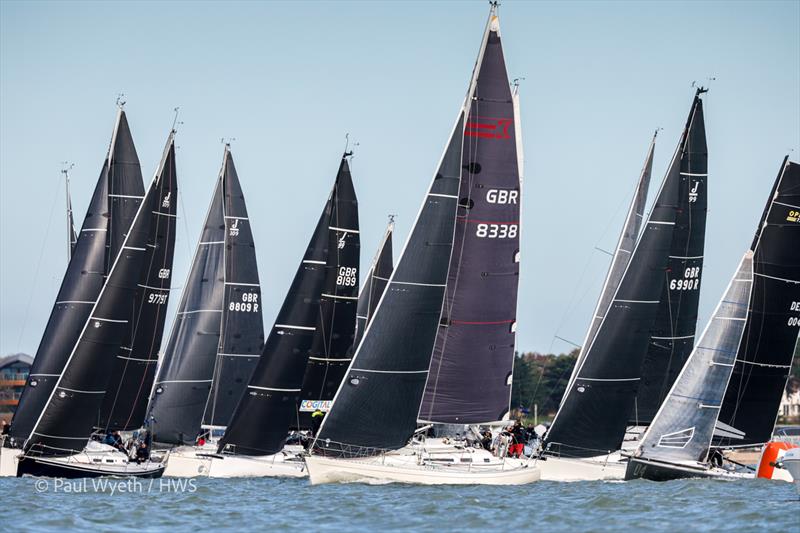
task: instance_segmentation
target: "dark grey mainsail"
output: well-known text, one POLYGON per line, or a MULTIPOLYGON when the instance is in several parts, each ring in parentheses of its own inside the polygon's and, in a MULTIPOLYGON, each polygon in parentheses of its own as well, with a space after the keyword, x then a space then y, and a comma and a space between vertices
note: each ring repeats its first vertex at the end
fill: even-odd
POLYGON ((223 189, 224 193, 223 212, 225 225, 224 276, 224 292, 219 346, 213 376, 211 389, 203 417, 203 425, 216 428, 226 427, 241 396, 258 362, 264 343, 261 293, 256 258, 254 240, 244 197, 231 154, 228 149, 223 170, 223 189))
POLYGON ((597 303, 591 322, 574 367, 566 389, 570 388, 590 346, 593 341, 617 290, 627 267, 640 232, 644 214, 651 175, 654 150, 657 134, 657 130, 650 144, 644 164, 613 256, 600 297, 597 303))
POLYGON ((461 171, 461 152, 464 124, 462 109, 439 166, 393 274, 334 399, 331 409, 323 422, 315 443, 316 449, 325 453, 346 454, 350 446, 392 449, 403 447, 416 428, 418 412, 429 368, 446 286, 448 268, 452 247, 461 171))
POLYGON ((266 343, 260 360, 247 387, 219 444, 219 451, 248 455, 265 455, 277 453, 283 448, 290 426, 299 425, 297 410, 309 356, 314 348, 321 324, 321 295, 331 268, 338 260, 328 247, 342 245, 342 251, 351 246, 357 247, 358 235, 351 227, 333 225, 335 220, 351 224, 357 223, 357 213, 346 214, 355 204, 356 198, 346 157, 343 157, 331 192, 266 343))
POLYGON ((163 214, 160 207, 162 198, 175 196, 174 181, 154 179, 127 234, 119 244, 120 252, 114 260, 105 283, 67 359, 63 369, 24 447, 27 455, 64 455, 81 451, 88 440, 104 398, 111 371, 116 360, 115 356, 125 338, 130 320, 130 312, 147 249, 149 230, 163 214))
POLYGON ((703 262, 707 205, 707 150, 702 101, 699 97, 705 90, 698 90, 688 121, 680 161, 680 187, 675 206, 676 216, 666 273, 664 277, 658 312, 642 367, 639 388, 630 422, 636 426, 649 424, 691 352, 693 347, 697 320, 703 262))
POLYGON ((395 222, 391 219, 384 234, 377 252, 366 275, 359 297, 357 307, 355 335, 352 351, 355 351, 367 327, 373 316, 379 301, 383 294, 389 279, 393 271, 392 238, 395 222))
POLYGON ((577 457, 592 457, 618 450, 623 440, 629 418, 633 413, 644 358, 660 306, 664 280, 675 274, 667 270, 672 251, 673 233, 681 206, 690 200, 691 189, 684 173, 690 172, 690 163, 684 160, 693 154, 692 129, 701 93, 698 89, 683 133, 654 204, 609 308, 564 398, 545 439, 546 453, 577 457))
POLYGON ((718 421, 734 429, 733 434, 741 438, 723 438, 717 443, 724 446, 751 446, 763 444, 771 439, 782 395, 789 375, 800 328, 800 164, 790 161, 787 156, 783 163, 754 241, 754 283, 748 320, 718 421))
POLYGON ((698 342, 646 433, 635 456, 669 462, 682 461, 706 462, 714 427, 744 329, 753 279, 753 251, 748 251, 745 255, 698 342))
POLYGON ((110 243, 119 241, 128 231, 130 223, 129 211, 139 205, 144 192, 140 168, 124 111, 119 109, 110 145, 76 244, 40 343, 26 384, 13 419, 11 434, 18 445, 28 438, 56 383, 103 286, 107 272, 107 258, 110 243))
POLYGON ((127 327, 127 334, 114 363, 97 424, 98 429, 126 431, 142 427, 149 394, 153 383, 166 316, 171 283, 171 275, 174 252, 177 210, 177 181, 174 140, 174 129, 169 135, 156 175, 157 181, 163 181, 167 196, 159 199, 158 216, 150 226, 143 266, 127 327))
POLYGON ((77 243, 77 234, 75 230, 70 188, 69 175, 69 169, 64 169, 62 172, 65 178, 65 189, 66 201, 67 219, 68 241, 68 259, 71 259, 77 243))
POLYGON ((306 429, 312 428, 311 415, 316 408, 326 406, 332 399, 350 363, 355 336, 356 318, 359 289, 360 238, 357 200, 345 153, 336 183, 335 198, 331 215, 325 280, 320 299, 319 318, 302 385, 298 410, 298 427, 306 429))
POLYGON ((225 406, 217 410, 217 402, 210 401, 214 377, 221 378, 221 388, 215 389, 226 405, 230 403, 228 396, 240 395, 249 377, 240 374, 250 372, 260 348, 259 336, 263 336, 260 295, 252 236, 242 193, 229 148, 225 146, 220 172, 167 345, 154 387, 149 408, 148 420, 156 442, 168 444, 193 444, 201 429, 205 412, 210 420, 221 420, 225 406), (231 285, 225 285, 230 275, 231 285))
POLYGON ((469 103, 463 135, 462 170, 453 249, 450 261, 445 300, 419 416, 421 422, 476 424, 504 420, 509 413, 515 341, 520 252, 521 152, 516 87, 513 95, 508 81, 499 29, 494 19, 485 35, 474 74, 473 91, 469 103))

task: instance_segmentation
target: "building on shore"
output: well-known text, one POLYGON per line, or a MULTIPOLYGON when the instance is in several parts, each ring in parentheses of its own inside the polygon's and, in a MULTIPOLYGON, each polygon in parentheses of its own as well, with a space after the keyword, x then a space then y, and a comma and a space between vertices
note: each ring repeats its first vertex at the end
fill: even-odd
POLYGON ((27 380, 33 360, 31 356, 23 353, 19 353, 0 358, 0 420, 4 420, 10 423, 19 401, 20 396, 27 380))

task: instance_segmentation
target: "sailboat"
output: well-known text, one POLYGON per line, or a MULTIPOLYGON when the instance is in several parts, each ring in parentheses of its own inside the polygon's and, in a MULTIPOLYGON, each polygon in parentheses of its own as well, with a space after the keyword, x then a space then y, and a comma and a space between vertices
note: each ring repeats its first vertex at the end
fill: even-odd
POLYGON ((466 424, 493 421, 507 416, 515 334, 516 290, 519 267, 519 200, 522 150, 519 142, 518 93, 509 88, 503 59, 496 8, 493 4, 469 89, 444 153, 397 266, 356 351, 354 357, 306 461, 312 484, 370 479, 421 484, 521 484, 538 480, 539 471, 529 465, 513 465, 473 448, 434 450, 411 440, 430 426, 417 429, 418 423, 455 421, 466 424), (462 403, 468 390, 471 398, 485 394, 483 401, 462 403), (468 362, 457 354, 465 349, 474 361, 468 362))
MULTIPOLYGON (((628 464, 625 479, 643 478, 658 481, 691 477, 743 477, 714 463, 712 441, 727 389, 739 385, 731 380, 735 370, 745 364, 767 369, 773 379, 778 377, 776 366, 781 367, 780 388, 785 387, 789 366, 766 363, 762 359, 791 363, 800 323, 800 233, 800 166, 786 158, 782 165, 757 228, 754 240, 745 254, 701 337, 628 464)), ((773 396, 776 389, 768 379, 759 382, 764 397, 773 396)), ((759 418, 774 421, 777 414, 777 403, 771 411, 759 411, 759 418)))
MULTIPOLYGON (((683 298, 680 293, 699 291, 706 210, 707 152, 701 95, 706 91, 700 87, 696 92, 684 130, 654 204, 619 281, 614 284, 614 263, 595 314, 600 325, 591 324, 586 343, 557 413, 545 437, 539 462, 545 480, 623 479, 626 465, 619 453, 631 417, 635 416, 639 383, 651 364, 646 357, 656 342, 667 356, 681 352, 672 348, 684 346, 691 338, 671 339, 685 336, 683 330, 696 314, 697 297, 683 298), (671 309, 676 311, 669 330, 681 335, 660 334, 660 316, 671 309), (675 300, 683 303, 680 308, 673 307, 675 300), (614 295, 606 304, 603 300, 609 294, 614 295), (654 327, 660 335, 653 335, 654 327)), ((633 242, 627 235, 634 229, 635 212, 641 211, 637 192, 616 251, 615 256, 633 242)), ((638 188, 642 187, 645 175, 651 171, 652 142, 638 188)))
POLYGON ((164 448, 180 446, 192 447, 201 434, 212 440, 228 425, 232 412, 256 365, 263 345, 262 301, 253 236, 244 197, 229 145, 225 144, 222 165, 174 322, 154 385, 145 423, 152 433, 155 445, 164 448))
MULTIPOLYGON (((299 445, 285 445, 290 427, 298 425, 298 406, 309 357, 313 353, 320 355, 318 336, 328 331, 330 312, 335 310, 334 301, 343 296, 350 302, 353 284, 357 284, 357 272, 352 272, 352 276, 340 275, 344 266, 338 263, 340 258, 353 259, 347 248, 356 248, 356 265, 359 240, 357 202, 347 159, 351 154, 346 152, 341 160, 334 185, 266 342, 261 357, 221 439, 201 447, 173 450, 170 454, 166 476, 253 477, 273 476, 306 477, 305 465, 299 455, 304 449, 299 445), (333 275, 334 283, 332 287, 326 284, 333 275), (327 314, 323 297, 328 301, 327 314)), ((351 329, 355 322, 355 309, 353 309, 351 329)))
MULTIPOLYGON (((106 393, 110 374, 131 323, 130 313, 142 279, 142 272, 158 252, 159 234, 163 231, 164 219, 175 217, 174 203, 164 201, 178 195, 174 172, 164 172, 167 159, 174 156, 171 133, 161 161, 147 193, 141 201, 129 230, 119 244, 119 251, 112 264, 107 277, 54 386, 23 447, 23 453, 19 458, 17 476, 94 477, 109 475, 132 477, 159 477, 163 472, 163 464, 148 461, 131 462, 126 454, 89 440, 106 393)), ((168 289, 147 288, 150 294, 164 294, 168 289)))
MULTIPOLYGON (((354 352, 363 336, 367 326, 371 321, 381 297, 384 292, 393 270, 393 260, 392 237, 394 229, 394 217, 390 217, 390 219, 375 256, 366 275, 358 300, 355 330, 355 338, 351 349, 354 352)), ((331 406, 327 405, 327 409, 321 409, 327 412, 331 406)))

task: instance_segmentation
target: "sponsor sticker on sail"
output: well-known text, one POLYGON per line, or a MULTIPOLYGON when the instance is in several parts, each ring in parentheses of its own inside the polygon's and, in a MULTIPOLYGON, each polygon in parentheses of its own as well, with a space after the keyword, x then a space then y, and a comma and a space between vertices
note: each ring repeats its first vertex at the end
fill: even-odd
POLYGON ((300 412, 313 412, 318 409, 324 412, 328 412, 330 409, 333 400, 302 400, 300 404, 300 412))

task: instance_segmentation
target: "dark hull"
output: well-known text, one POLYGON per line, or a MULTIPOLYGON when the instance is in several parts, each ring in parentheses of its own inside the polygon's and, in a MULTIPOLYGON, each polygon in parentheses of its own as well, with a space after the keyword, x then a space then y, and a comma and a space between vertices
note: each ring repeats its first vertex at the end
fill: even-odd
POLYGON ((102 465, 86 464, 74 462, 67 463, 55 458, 35 458, 28 457, 20 459, 17 472, 17 478, 26 475, 40 477, 65 478, 74 479, 82 478, 113 477, 160 478, 164 472, 164 464, 159 464, 151 468, 137 468, 133 466, 128 470, 114 469, 107 468, 102 465))
POLYGON ((698 478, 710 478, 719 476, 710 470, 699 467, 695 468, 683 465, 679 465, 633 457, 629 459, 624 480, 641 479, 647 479, 653 481, 667 481, 679 479, 698 478))

